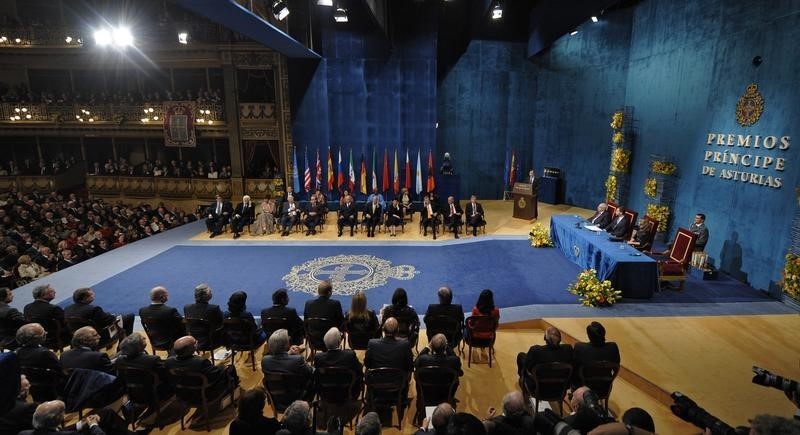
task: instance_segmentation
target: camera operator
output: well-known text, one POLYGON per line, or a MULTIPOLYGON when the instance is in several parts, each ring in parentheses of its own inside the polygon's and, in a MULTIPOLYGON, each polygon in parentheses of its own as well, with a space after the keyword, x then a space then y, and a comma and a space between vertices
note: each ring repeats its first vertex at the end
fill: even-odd
POLYGON ((608 416, 604 409, 598 404, 599 400, 597 394, 587 387, 583 386, 574 391, 570 404, 574 412, 565 418, 565 422, 574 429, 579 431, 585 434, 602 424, 615 421, 608 416))
POLYGON ((534 418, 532 413, 522 394, 518 391, 514 391, 506 394, 502 399, 503 415, 499 416, 495 416, 495 408, 491 407, 488 409, 486 417, 483 421, 485 427, 488 435, 525 435, 535 433, 534 418))

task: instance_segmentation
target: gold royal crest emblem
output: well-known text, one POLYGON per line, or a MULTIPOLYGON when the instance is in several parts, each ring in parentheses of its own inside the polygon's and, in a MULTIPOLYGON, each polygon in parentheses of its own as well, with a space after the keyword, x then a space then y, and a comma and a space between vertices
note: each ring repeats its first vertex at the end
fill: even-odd
POLYGON ((764 109, 764 100, 758 89, 757 85, 753 83, 747 86, 745 93, 738 100, 736 107, 736 119, 739 124, 746 127, 755 124, 760 118, 764 109))

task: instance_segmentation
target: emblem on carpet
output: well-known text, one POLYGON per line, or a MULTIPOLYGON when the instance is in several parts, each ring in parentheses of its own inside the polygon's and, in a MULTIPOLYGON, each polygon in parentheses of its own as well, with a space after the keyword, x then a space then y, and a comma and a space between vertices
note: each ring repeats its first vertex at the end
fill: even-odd
POLYGON ((338 255, 326 257, 319 257, 292 268, 282 279, 290 290, 299 291, 316 295, 318 284, 324 280, 330 280, 333 284, 333 294, 338 295, 352 295, 359 290, 364 291, 386 285, 389 278, 400 280, 412 280, 418 272, 412 265, 402 265, 392 266, 390 261, 371 255, 338 255))

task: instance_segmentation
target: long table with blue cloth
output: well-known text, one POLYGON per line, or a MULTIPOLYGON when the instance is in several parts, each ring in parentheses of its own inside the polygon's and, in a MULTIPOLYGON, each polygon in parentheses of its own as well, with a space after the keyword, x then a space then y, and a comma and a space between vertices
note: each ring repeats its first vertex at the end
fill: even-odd
POLYGON ((599 280, 610 280, 614 288, 622 291, 622 296, 626 298, 650 298, 658 288, 658 276, 657 261, 641 253, 623 241, 612 241, 609 234, 604 231, 597 232, 586 228, 586 219, 573 215, 555 215, 551 217, 550 236, 556 247, 560 249, 568 259, 584 269, 596 269, 599 280))

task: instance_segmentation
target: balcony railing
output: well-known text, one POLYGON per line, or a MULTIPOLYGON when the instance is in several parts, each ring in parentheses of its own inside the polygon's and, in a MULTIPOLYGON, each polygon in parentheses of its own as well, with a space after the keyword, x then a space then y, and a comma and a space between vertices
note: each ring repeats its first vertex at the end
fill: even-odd
MULTIPOLYGON (((143 125, 163 123, 164 111, 162 102, 146 103, 106 104, 80 104, 6 103, 0 104, 0 123, 40 123, 44 122, 58 124, 136 124, 143 125)), ((225 123, 225 115, 223 103, 200 103, 196 105, 195 122, 196 126, 220 124, 225 123)))
MULTIPOLYGON (((177 178, 143 177, 86 175, 86 188, 91 194, 96 195, 138 197, 143 198, 158 196, 168 198, 182 199, 213 200, 217 194, 225 198, 231 198, 233 193, 231 179, 177 178)), ((283 193, 283 179, 246 179, 245 184, 245 192, 250 195, 256 200, 268 196, 274 197, 283 193)))

